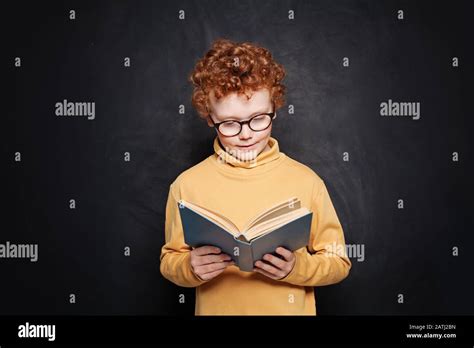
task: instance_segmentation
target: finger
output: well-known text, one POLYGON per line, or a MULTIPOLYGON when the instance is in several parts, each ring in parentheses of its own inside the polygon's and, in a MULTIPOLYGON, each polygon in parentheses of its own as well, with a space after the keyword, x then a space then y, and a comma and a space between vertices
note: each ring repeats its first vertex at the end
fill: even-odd
POLYGON ((276 257, 273 255, 269 254, 265 254, 263 257, 264 260, 268 262, 269 262, 275 266, 280 269, 285 269, 287 266, 287 262, 278 257, 276 257))
POLYGON ((261 261, 257 261, 255 264, 256 267, 265 271, 273 275, 278 277, 282 277, 284 275, 283 271, 271 265, 261 261))
POLYGON ((203 265, 212 263, 216 263, 226 261, 230 261, 231 257, 226 254, 222 253, 218 255, 209 254, 203 256, 199 256, 197 262, 198 265, 203 265))
POLYGON ((208 280, 213 278, 217 276, 222 273, 225 269, 226 268, 218 270, 208 273, 207 273, 201 276, 201 279, 204 280, 208 280))
POLYGON ((200 256, 208 254, 218 254, 222 251, 217 247, 208 245, 204 246, 202 246, 194 249, 195 253, 195 255, 200 256))
POLYGON ((261 274, 272 279, 274 279, 276 280, 282 277, 278 277, 262 269, 255 267, 253 270, 256 272, 261 274))
POLYGON ((220 269, 224 269, 225 268, 233 263, 233 261, 225 261, 227 262, 210 263, 212 264, 202 265, 197 267, 198 272, 202 275, 208 273, 213 272, 220 269))
POLYGON ((287 262, 292 261, 294 256, 292 251, 289 250, 282 247, 277 247, 275 251, 279 254, 283 256, 287 262))

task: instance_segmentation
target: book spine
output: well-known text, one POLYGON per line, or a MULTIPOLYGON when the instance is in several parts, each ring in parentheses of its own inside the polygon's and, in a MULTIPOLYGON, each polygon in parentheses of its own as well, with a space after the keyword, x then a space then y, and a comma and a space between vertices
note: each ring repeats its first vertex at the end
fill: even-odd
POLYGON ((238 266, 241 271, 248 272, 252 272, 254 267, 253 264, 253 258, 251 244, 243 241, 239 240, 236 239, 237 245, 235 249, 234 247, 234 256, 237 256, 238 253, 238 266))

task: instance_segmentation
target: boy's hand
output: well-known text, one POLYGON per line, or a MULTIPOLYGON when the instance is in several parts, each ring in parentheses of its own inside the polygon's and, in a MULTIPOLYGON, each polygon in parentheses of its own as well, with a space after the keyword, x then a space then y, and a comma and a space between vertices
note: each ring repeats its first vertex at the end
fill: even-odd
POLYGON ((236 264, 231 260, 230 256, 221 252, 219 248, 212 246, 202 246, 192 250, 191 253, 190 263, 193 270, 196 275, 203 280, 209 280, 214 278, 224 271, 228 266, 236 264))
POLYGON ((275 251, 279 254, 283 256, 284 260, 280 258, 270 254, 265 254, 262 259, 268 262, 268 263, 259 260, 255 262, 255 266, 254 271, 255 271, 275 280, 278 280, 283 278, 290 273, 293 268, 296 261, 296 258, 293 252, 289 250, 282 247, 278 247, 275 251))

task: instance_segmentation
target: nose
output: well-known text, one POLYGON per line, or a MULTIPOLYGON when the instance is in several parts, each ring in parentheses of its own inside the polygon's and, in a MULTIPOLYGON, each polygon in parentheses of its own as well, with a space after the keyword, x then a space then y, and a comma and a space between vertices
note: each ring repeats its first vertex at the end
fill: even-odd
POLYGON ((242 129, 239 135, 239 139, 244 140, 250 138, 253 132, 251 129, 250 129, 248 124, 244 124, 242 127, 242 129))

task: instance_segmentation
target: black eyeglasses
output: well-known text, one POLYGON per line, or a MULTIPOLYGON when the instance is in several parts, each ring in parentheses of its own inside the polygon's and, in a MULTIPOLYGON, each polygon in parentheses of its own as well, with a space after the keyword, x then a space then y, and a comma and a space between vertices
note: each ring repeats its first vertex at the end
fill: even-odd
POLYGON ((208 115, 210 119, 215 128, 224 136, 230 137, 238 135, 241 131, 244 124, 248 124, 249 128, 253 131, 262 131, 268 128, 272 122, 272 120, 276 117, 275 112, 275 106, 273 102, 272 106, 274 111, 269 113, 264 113, 256 115, 246 121, 242 121, 230 120, 217 123, 214 122, 210 114, 208 115))

